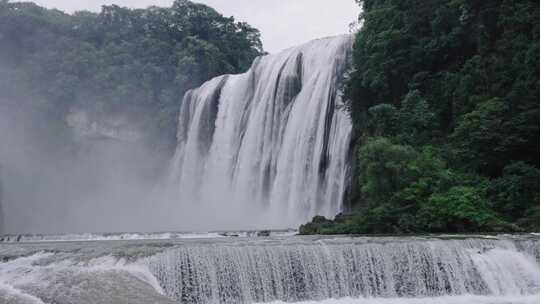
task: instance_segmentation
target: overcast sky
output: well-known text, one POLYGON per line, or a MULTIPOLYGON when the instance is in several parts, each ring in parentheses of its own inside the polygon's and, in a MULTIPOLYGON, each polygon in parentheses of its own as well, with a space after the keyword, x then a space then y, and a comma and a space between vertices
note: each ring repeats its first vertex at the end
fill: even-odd
MULTIPOLYGON (((261 31, 265 50, 274 52, 318 38, 345 33, 349 32, 349 24, 357 20, 360 9, 354 0, 194 0, 194 2, 204 3, 213 7, 226 16, 235 16, 238 20, 247 22, 261 31)), ((163 6, 170 6, 174 0, 29 0, 49 8, 57 8, 69 12, 84 10, 99 11, 101 6, 105 4, 115 4, 135 8, 147 7, 152 5, 163 6)))

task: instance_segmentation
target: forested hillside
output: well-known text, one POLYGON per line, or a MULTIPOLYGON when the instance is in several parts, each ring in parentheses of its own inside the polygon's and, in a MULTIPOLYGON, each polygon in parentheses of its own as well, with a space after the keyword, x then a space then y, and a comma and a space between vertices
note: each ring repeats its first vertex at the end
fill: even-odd
POLYGON ((354 53, 354 67, 347 85, 347 95, 356 134, 352 193, 350 199, 352 215, 338 217, 335 222, 320 218, 302 228, 302 233, 391 233, 528 231, 540 229, 540 3, 532 0, 360 0, 363 10, 361 20, 362 28, 357 34, 354 53))
POLYGON ((121 115, 139 130, 144 130, 144 136, 169 146, 174 146, 177 115, 182 97, 187 90, 198 86, 210 78, 221 74, 242 72, 248 68, 255 57, 263 52, 259 32, 248 25, 223 16, 210 7, 185 0, 178 0, 169 8, 128 9, 112 5, 103 7, 101 13, 79 12, 69 15, 57 10, 49 10, 30 3, 11 3, 6 0, 0 0, 0 100, 3 105, 24 103, 40 113, 46 113, 50 119, 50 127, 55 125, 60 131, 66 124, 66 118, 71 112, 84 111, 87 120, 100 122, 104 118, 121 115))

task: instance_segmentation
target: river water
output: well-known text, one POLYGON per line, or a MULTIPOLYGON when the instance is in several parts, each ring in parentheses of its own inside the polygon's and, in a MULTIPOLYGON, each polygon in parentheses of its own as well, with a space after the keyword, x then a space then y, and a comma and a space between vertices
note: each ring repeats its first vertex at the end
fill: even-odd
POLYGON ((5 238, 0 245, 0 304, 42 303, 69 304, 228 303, 418 304, 511 304, 540 304, 540 237, 532 235, 507 236, 369 237, 310 237, 288 236, 292 232, 283 231, 268 237, 256 237, 256 233, 168 234, 135 234, 113 235, 30 236, 5 238))

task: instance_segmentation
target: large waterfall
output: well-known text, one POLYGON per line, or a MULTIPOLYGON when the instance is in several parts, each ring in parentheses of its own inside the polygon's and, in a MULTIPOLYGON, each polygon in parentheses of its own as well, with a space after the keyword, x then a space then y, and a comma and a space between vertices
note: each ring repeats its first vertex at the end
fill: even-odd
POLYGON ((315 215, 333 216, 340 212, 347 183, 348 168, 347 163, 352 125, 343 105, 340 93, 340 84, 346 69, 352 43, 352 36, 341 36, 314 41, 296 48, 289 49, 279 54, 266 56, 257 59, 246 74, 221 76, 186 94, 182 104, 178 130, 178 145, 173 165, 173 183, 182 204, 194 204, 214 211, 216 207, 225 205, 231 211, 252 215, 258 226, 295 227, 315 215))

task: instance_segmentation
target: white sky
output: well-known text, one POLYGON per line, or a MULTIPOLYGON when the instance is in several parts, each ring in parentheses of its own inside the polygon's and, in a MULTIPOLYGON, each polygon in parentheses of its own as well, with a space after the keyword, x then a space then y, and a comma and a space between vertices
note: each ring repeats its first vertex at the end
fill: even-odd
MULTIPOLYGON (((265 51, 274 52, 318 38, 346 33, 349 31, 349 24, 357 20, 360 10, 354 0, 194 0, 194 2, 204 3, 214 8, 225 16, 234 16, 238 20, 247 22, 261 31, 265 51)), ((162 6, 170 6, 174 0, 29 0, 49 8, 56 8, 69 12, 84 10, 99 11, 101 6, 105 4, 114 4, 134 8, 142 8, 153 5, 162 6)))

